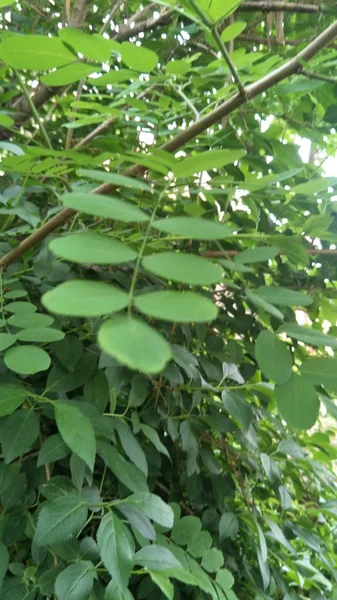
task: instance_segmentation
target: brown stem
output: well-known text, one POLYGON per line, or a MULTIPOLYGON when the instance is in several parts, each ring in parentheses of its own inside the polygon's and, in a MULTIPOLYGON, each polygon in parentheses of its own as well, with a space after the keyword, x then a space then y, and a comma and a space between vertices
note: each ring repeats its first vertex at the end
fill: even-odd
MULTIPOLYGON (((291 75, 302 71, 302 64, 314 56, 337 36, 337 21, 323 32, 303 50, 283 65, 264 77, 245 88, 245 96, 237 94, 223 103, 207 115, 197 121, 185 130, 161 146, 163 150, 173 153, 213 125, 219 122, 237 108, 264 92, 291 75)), ((65 208, 27 238, 23 242, 0 259, 0 268, 6 268, 26 251, 44 239, 59 226, 63 224, 75 214, 73 210, 65 208)), ((112 184, 104 183, 92 192, 109 195, 115 188, 112 184)), ((135 165, 125 173, 132 176, 143 176, 146 170, 139 165, 135 165)))
MULTIPOLYGON (((202 253, 202 257, 213 258, 226 258, 237 255, 241 251, 237 250, 228 250, 226 251, 206 251, 202 253)), ((307 248, 305 250, 308 255, 337 255, 337 249, 321 249, 307 248)), ((284 254, 284 251, 280 251, 280 254, 284 254)))
POLYGON ((272 12, 280 12, 309 13, 314 13, 325 12, 324 7, 317 4, 298 3, 284 2, 274 2, 267 0, 254 0, 243 2, 239 7, 239 11, 249 12, 253 11, 272 12))

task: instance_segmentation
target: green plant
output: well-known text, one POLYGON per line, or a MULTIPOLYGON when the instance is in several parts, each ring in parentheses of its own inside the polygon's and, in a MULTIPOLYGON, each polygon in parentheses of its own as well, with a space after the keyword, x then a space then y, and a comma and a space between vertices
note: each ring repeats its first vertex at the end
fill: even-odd
POLYGON ((334 393, 337 389, 336 285, 334 192, 337 180, 325 170, 336 151, 335 40, 334 6, 272 3, 255 2, 192 0, 92 4, 86 0, 38 6, 6 0, 3 11, 0 50, 2 80, 0 122, 1 129, 0 288, 1 305, 0 358, 0 532, 0 596, 2 600, 132 600, 156 597, 172 600, 334 599, 337 574, 335 547, 336 514, 334 393), (310 158, 303 162, 296 145, 310 138, 310 158))

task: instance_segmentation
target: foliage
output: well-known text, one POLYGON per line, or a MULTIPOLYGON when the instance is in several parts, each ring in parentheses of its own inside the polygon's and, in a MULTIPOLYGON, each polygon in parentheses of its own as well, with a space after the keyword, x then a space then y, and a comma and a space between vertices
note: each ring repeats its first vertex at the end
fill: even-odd
POLYGON ((145 598, 202 600, 336 598, 337 562, 335 549, 336 499, 334 437, 337 329, 334 192, 337 180, 323 171, 336 150, 335 31, 331 28, 336 8, 289 4, 286 12, 237 0, 160 0, 142 5, 136 1, 93 4, 86 0, 30 4, 7 0, 3 6, 1 36, 1 208, 0 437, 2 456, 0 467, 0 597, 4 600, 140 600, 145 598), (308 62, 301 58, 278 70, 325 29, 308 62), (307 139, 311 151, 307 161, 303 161, 296 145, 307 139))

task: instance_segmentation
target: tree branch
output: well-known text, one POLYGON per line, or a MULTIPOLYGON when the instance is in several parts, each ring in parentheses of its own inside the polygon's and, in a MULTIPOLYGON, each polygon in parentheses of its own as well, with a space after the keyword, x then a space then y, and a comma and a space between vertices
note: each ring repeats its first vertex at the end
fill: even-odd
POLYGON ((246 12, 258 11, 265 12, 280 12, 309 13, 317 13, 324 12, 327 10, 321 5, 317 4, 295 3, 278 1, 274 2, 266 0, 253 0, 244 2, 239 6, 238 10, 246 12))
MULTIPOLYGON (((207 115, 197 121, 185 130, 161 146, 164 151, 174 152, 206 130, 230 114, 236 109, 269 89, 289 76, 302 71, 302 64, 313 57, 337 36, 337 21, 323 32, 303 50, 283 65, 254 83, 245 88, 245 96, 237 94, 223 103, 207 115)), ((67 208, 61 211, 36 231, 28 237, 19 245, 0 259, 0 268, 5 269, 25 252, 44 239, 59 226, 65 224, 76 212, 67 208)), ((126 171, 125 175, 134 176, 143 176, 147 169, 139 165, 135 165, 126 171)), ((110 194, 116 187, 105 183, 92 191, 97 194, 110 194)))
MULTIPOLYGON (((202 256, 208 258, 226 258, 235 256, 242 251, 236 250, 228 250, 226 251, 206 251, 201 253, 202 256)), ((329 256, 333 256, 337 255, 337 249, 320 249, 306 248, 305 250, 308 255, 319 255, 323 256, 325 255, 329 256)), ((285 251, 280 251, 279 254, 285 254, 285 251)))

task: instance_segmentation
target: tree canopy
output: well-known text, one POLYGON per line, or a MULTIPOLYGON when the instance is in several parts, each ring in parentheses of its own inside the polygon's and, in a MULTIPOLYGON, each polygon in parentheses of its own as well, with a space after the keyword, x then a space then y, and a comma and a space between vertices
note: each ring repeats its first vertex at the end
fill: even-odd
POLYGON ((336 458, 337 327, 336 126, 337 9, 333 1, 325 4, 255 0, 113 0, 1 1, 0 206, 0 600, 188 600, 317 600, 336 599, 337 559, 335 536, 337 518, 335 462, 336 458))

